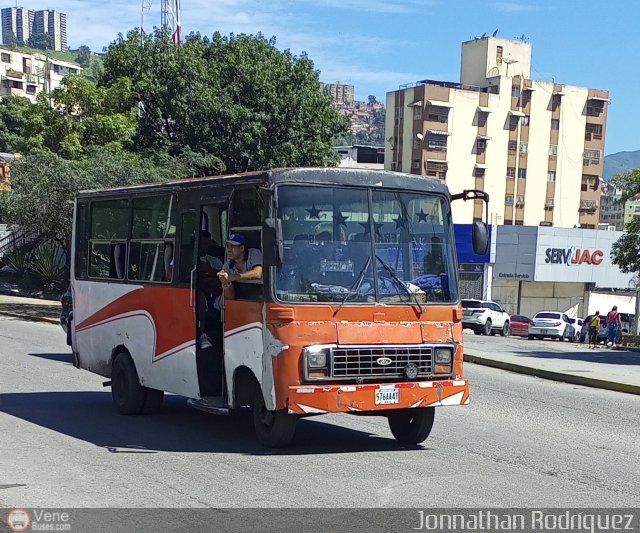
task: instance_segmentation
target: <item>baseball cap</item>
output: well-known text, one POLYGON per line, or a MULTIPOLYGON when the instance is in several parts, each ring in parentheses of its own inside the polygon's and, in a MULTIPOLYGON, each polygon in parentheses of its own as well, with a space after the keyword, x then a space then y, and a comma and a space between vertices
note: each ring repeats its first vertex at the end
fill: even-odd
POLYGON ((225 242, 237 246, 242 245, 242 246, 246 245, 246 240, 244 236, 240 234, 236 233, 231 233, 225 242))

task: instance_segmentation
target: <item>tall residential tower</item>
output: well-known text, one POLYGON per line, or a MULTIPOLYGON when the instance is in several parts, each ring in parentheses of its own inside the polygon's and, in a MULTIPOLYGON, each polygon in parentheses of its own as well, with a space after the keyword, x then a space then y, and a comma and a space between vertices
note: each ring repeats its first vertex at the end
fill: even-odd
POLYGON ((67 37, 66 14, 53 10, 48 10, 32 11, 24 8, 13 7, 1 9, 3 43, 7 45, 12 44, 12 36, 15 36, 18 43, 27 44, 30 37, 34 34, 48 34, 52 36, 53 49, 58 51, 67 50, 67 37))
MULTIPOLYGON (((385 168, 444 179, 453 192, 465 189, 482 189, 490 194, 490 222, 494 224, 598 228, 607 111, 609 100, 607 91, 534 80, 530 78, 531 46, 528 42, 484 37, 462 43, 461 83, 426 80, 403 86, 387 95, 385 168)), ((469 223, 482 217, 482 201, 454 205, 454 222, 469 223)))

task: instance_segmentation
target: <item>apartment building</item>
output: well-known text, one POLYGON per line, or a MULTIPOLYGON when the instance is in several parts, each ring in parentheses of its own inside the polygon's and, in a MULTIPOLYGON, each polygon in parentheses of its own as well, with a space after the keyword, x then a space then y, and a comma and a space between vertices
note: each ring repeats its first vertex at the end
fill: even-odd
POLYGON ((0 96, 12 95, 25 97, 35 103, 38 94, 43 91, 48 93, 60 86, 62 79, 67 75, 80 73, 82 68, 77 64, 49 58, 43 54, 22 52, 7 48, 0 48, 0 96))
POLYGON ((52 36, 54 45, 54 50, 65 51, 68 49, 67 39, 66 14, 55 10, 43 10, 35 12, 34 23, 34 33, 47 33, 52 36))
POLYGON ((14 7, 10 8, 5 8, 1 10, 2 27, 2 36, 4 45, 10 43, 12 35, 16 37, 17 41, 26 44, 33 34, 51 34, 53 42, 53 49, 59 51, 64 51, 68 50, 67 39, 66 14, 55 10, 44 10, 34 11, 23 8, 14 7))
POLYGON ((600 218, 599 229, 618 231, 623 231, 625 223, 625 203, 621 201, 622 192, 610 184, 606 184, 602 189, 600 204, 600 218))
POLYGON ((322 83, 321 81, 320 86, 322 91, 330 94, 334 102, 340 104, 348 104, 354 101, 354 85, 341 84, 339 81, 334 84, 322 83))
POLYGON ((26 43, 31 35, 34 23, 35 15, 33 11, 19 7, 12 7, 10 8, 5 8, 1 10, 2 28, 2 33, 3 43, 9 43, 13 36, 17 41, 26 43))
MULTIPOLYGON (((607 91, 531 79, 531 43, 485 36, 462 43, 461 83, 425 80, 401 86, 398 90, 387 93, 385 168, 444 179, 453 192, 476 188, 490 194, 490 220, 492 224, 597 228, 599 221, 600 182, 603 171, 606 125, 609 97, 607 91)), ((455 204, 453 214, 455 223, 469 223, 483 217, 482 201, 455 204)))

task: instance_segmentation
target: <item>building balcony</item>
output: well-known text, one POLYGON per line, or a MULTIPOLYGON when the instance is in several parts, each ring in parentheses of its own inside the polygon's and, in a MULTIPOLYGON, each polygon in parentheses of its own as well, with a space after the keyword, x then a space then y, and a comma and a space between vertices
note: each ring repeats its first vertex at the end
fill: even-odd
POLYGON ((594 213, 598 208, 598 204, 596 201, 584 200, 580 202, 579 212, 584 213, 594 213))

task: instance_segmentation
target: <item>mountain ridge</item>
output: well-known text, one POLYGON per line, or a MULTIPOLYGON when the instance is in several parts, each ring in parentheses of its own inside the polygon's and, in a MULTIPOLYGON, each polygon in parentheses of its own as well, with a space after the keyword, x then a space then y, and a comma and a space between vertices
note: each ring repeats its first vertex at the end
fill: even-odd
POLYGON ((608 182, 613 176, 633 170, 640 167, 640 150, 634 151, 623 151, 605 156, 604 163, 603 179, 608 182))

